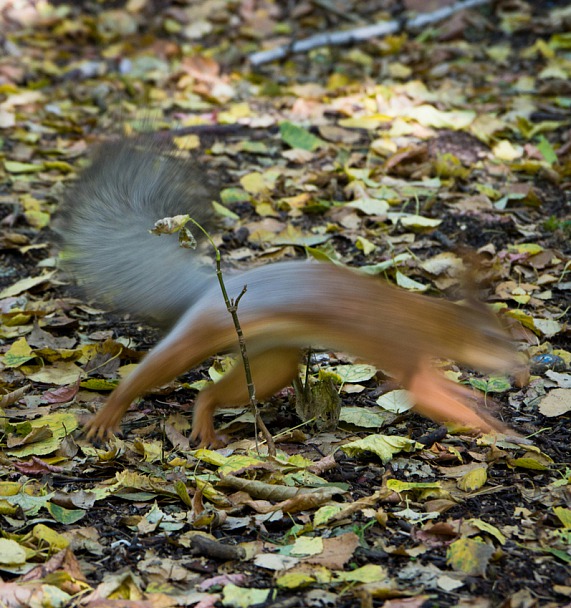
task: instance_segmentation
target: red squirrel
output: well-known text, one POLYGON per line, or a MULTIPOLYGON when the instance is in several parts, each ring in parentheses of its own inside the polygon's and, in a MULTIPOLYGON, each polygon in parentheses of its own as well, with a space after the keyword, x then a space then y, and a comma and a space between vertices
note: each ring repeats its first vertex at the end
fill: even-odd
MULTIPOLYGON (((102 144, 95 152, 90 165, 67 190, 62 207, 62 228, 67 260, 90 294, 118 309, 152 319, 171 329, 135 370, 116 389, 88 425, 88 437, 106 437, 117 428, 134 399, 154 387, 162 385, 216 353, 237 349, 237 338, 230 314, 226 310, 213 269, 205 269, 197 263, 195 254, 179 247, 176 238, 150 235, 149 231, 158 219, 186 213, 208 227, 212 196, 201 169, 186 160, 171 154, 150 134, 102 144)), ((482 431, 504 432, 506 427, 474 402, 474 392, 445 379, 430 363, 434 357, 450 359, 484 371, 521 371, 522 361, 492 313, 482 305, 461 306, 444 300, 411 293, 374 278, 332 264, 292 261, 272 264, 224 277, 229 295, 236 297, 246 284, 248 290, 237 309, 246 340, 257 398, 263 401, 292 381, 298 371, 300 350, 313 344, 349 353, 390 373, 412 394, 418 412, 434 420, 456 422, 482 431)), ((192 436, 203 446, 219 446, 223 441, 215 432, 213 416, 218 406, 239 406, 249 403, 244 371, 240 362, 218 382, 201 391, 195 403, 192 436)))

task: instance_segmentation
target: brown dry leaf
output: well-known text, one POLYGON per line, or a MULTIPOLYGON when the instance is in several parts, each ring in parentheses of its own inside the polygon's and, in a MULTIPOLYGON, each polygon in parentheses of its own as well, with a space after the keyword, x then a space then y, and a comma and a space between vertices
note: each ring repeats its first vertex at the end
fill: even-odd
MULTIPOLYGON (((37 583, 30 583, 25 585, 9 582, 0 582, 0 600, 5 608, 21 608, 25 606, 30 606, 35 602, 50 602, 53 597, 53 586, 37 583)), ((71 600, 71 595, 67 597, 64 594, 60 599, 71 600)))
POLYGON ((458 537, 458 528, 448 523, 428 523, 423 526, 422 530, 415 531, 414 535, 427 546, 434 547, 448 546, 452 541, 458 537))
POLYGON ((76 594, 83 591, 88 587, 85 583, 86 579, 80 564, 71 549, 67 548, 55 554, 43 564, 31 570, 19 579, 24 582, 41 579, 56 572, 60 572, 68 575, 69 579, 62 587, 65 592, 71 594, 76 594))
POLYGON ((571 388, 557 388, 550 391, 545 397, 541 399, 539 406, 539 411, 545 416, 550 418, 560 416, 570 411, 571 411, 571 388))
POLYGON ((327 538, 323 539, 323 550, 319 555, 311 556, 304 559, 304 561, 324 566, 330 569, 343 569, 348 561, 353 557, 355 551, 360 543, 358 536, 354 533, 350 532, 338 536, 333 538, 327 538))
POLYGON ((307 493, 303 493, 275 505, 275 510, 279 509, 285 513, 290 513, 290 514, 317 508, 322 505, 328 503, 334 495, 340 493, 339 489, 324 488, 307 493))

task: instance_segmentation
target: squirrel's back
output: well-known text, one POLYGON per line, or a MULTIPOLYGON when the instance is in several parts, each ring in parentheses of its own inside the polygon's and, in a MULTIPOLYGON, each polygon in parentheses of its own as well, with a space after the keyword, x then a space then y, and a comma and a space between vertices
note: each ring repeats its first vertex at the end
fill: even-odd
POLYGON ((193 166, 190 160, 181 158, 159 143, 156 136, 149 134, 106 143, 94 152, 90 166, 81 173, 80 179, 67 189, 61 210, 58 230, 64 240, 66 265, 82 280, 85 289, 89 295, 117 309, 131 312, 164 325, 171 325, 195 302, 210 281, 197 267, 195 254, 179 247, 176 238, 149 234, 156 220, 187 213, 201 224, 208 223, 212 208, 213 190, 202 171, 193 166))

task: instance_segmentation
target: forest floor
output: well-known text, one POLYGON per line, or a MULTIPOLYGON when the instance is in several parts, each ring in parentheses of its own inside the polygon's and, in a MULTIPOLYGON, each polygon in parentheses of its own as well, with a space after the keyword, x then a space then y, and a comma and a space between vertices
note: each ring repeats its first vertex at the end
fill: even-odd
POLYGON ((571 352, 569 320, 571 211, 571 7, 565 2, 503 1, 456 13, 417 32, 402 31, 344 46, 323 46, 255 66, 251 54, 315 35, 403 17, 397 0, 278 3, 270 1, 0 2, 0 290, 0 422, 0 605, 5 606, 184 606, 489 607, 521 608, 571 606, 571 352), (278 446, 274 457, 256 437, 249 410, 221 410, 216 423, 232 441, 223 450, 196 449, 188 438, 196 392, 231 364, 223 354, 136 402, 123 421, 122 435, 95 446, 80 431, 122 376, 161 338, 157 331, 87 299, 58 265, 57 209, 67 184, 86 163, 92 145, 151 125, 218 183, 221 220, 215 235, 227 272, 285 259, 315 258, 353 267, 425 296, 462 300, 466 252, 470 250, 480 299, 496 311, 532 364, 529 382, 520 387, 510 375, 483 375, 445 360, 438 363, 448 378, 483 392, 514 436, 473 435, 463 429, 442 427, 407 410, 406 397, 392 378, 344 353, 312 351, 307 376, 334 382, 343 406, 332 414, 321 405, 301 418, 293 390, 285 389, 260 410, 278 446))

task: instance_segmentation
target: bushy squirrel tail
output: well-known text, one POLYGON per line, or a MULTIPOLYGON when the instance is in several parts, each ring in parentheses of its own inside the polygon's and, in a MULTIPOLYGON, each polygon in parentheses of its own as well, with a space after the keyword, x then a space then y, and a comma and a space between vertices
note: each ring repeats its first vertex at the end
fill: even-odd
POLYGON ((90 166, 81 173, 81 178, 66 191, 57 228, 64 243, 64 266, 81 279, 84 288, 91 297, 118 310, 131 312, 165 326, 171 325, 189 308, 212 280, 202 273, 196 261, 196 253, 179 247, 176 237, 149 234, 156 220, 187 213, 204 226, 210 223, 215 190, 208 182, 205 175, 188 159, 182 158, 158 140, 156 135, 148 134, 102 144, 93 154, 90 166))

